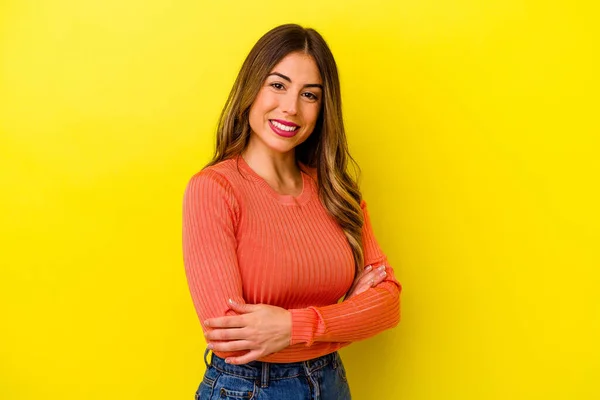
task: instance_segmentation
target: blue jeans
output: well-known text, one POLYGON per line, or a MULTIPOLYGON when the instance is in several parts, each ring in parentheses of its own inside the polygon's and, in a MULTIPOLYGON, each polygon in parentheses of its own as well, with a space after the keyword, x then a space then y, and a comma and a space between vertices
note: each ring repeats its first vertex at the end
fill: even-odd
POLYGON ((302 362, 282 363, 271 363, 256 361, 241 365, 233 365, 225 363, 224 359, 212 354, 211 363, 207 363, 208 348, 203 356, 207 368, 195 396, 195 400, 226 399, 287 400, 344 400, 351 399, 349 386, 347 382, 345 370, 338 352, 333 353, 302 362))

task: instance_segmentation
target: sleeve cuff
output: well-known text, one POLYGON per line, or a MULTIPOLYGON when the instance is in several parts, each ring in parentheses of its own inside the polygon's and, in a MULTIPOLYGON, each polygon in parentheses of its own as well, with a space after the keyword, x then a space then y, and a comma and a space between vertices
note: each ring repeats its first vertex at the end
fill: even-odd
POLYGON ((294 309, 290 310, 292 317, 292 332, 290 341, 290 345, 293 345, 305 342, 307 347, 311 346, 314 342, 316 322, 317 317, 316 312, 312 307, 301 309, 294 309))

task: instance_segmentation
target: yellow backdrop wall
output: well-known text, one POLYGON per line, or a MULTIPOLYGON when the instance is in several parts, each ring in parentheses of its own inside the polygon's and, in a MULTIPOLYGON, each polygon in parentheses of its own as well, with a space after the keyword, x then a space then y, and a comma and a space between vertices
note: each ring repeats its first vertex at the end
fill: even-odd
POLYGON ((191 399, 204 371, 202 353, 205 345, 185 282, 181 253, 181 200, 185 183, 211 156, 217 117, 245 55, 260 36, 273 26, 291 21, 319 29, 328 41, 340 67, 350 147, 363 170, 363 193, 369 204, 376 234, 404 286, 403 320, 398 328, 342 350, 354 399, 600 399, 599 298, 599 180, 597 14, 591 3, 523 0, 337 1, 145 1, 6 0, 0 3, 0 318, 0 399, 191 399))

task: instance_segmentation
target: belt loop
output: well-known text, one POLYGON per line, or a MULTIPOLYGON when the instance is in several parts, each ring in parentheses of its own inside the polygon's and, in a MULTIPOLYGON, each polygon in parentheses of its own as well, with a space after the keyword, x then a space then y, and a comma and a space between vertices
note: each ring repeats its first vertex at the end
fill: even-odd
MULTIPOLYGON (((209 347, 207 347, 204 354, 204 360, 207 370, 210 366, 210 365, 207 360, 207 356, 210 350, 207 348, 209 347)), ((212 355, 211 357, 211 365, 212 363, 212 355)))
POLYGON ((270 363, 266 362, 262 362, 261 381, 261 388, 265 388, 269 386, 270 368, 270 363))

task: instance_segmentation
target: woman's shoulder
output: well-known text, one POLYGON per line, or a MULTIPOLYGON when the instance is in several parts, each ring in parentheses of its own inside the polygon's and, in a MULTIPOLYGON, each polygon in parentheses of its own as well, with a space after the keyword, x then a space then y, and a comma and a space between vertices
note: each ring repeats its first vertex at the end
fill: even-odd
POLYGON ((205 167, 193 175, 190 179, 189 185, 212 186, 216 185, 230 190, 235 185, 236 175, 238 172, 237 164, 235 159, 226 159, 215 164, 205 167))
POLYGON ((206 167, 201 170, 200 173, 217 174, 221 175, 225 177, 228 177, 237 172, 238 172, 238 164, 235 158, 229 158, 214 164, 206 167))

